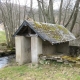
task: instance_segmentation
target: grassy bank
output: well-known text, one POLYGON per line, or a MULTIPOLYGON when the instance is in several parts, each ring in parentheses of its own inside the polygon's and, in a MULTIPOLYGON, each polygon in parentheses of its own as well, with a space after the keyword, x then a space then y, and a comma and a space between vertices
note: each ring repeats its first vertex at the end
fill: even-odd
POLYGON ((0 70, 0 80, 80 80, 80 68, 76 67, 72 67, 70 63, 70 65, 66 65, 62 63, 51 62, 53 63, 49 64, 45 65, 47 64, 35 66, 30 64, 28 64, 20 66, 11 66, 1 69, 0 70))
POLYGON ((5 32, 4 31, 0 31, 0 43, 6 43, 6 39, 5 32))

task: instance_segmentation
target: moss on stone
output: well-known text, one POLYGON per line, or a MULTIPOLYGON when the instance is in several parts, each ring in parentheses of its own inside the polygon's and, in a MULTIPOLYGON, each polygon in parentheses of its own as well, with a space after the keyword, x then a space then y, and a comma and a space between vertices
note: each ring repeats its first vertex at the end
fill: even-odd
POLYGON ((39 30, 44 33, 48 33, 46 35, 50 38, 52 38, 58 41, 61 41, 62 40, 62 36, 64 35, 61 35, 60 31, 62 31, 63 34, 67 34, 69 33, 67 29, 59 25, 54 24, 56 25, 51 24, 43 23, 34 22, 35 26, 34 28, 37 30, 39 30))
POLYGON ((68 34, 68 30, 67 29, 62 27, 63 26, 58 25, 58 27, 57 25, 58 29, 62 30, 65 34, 68 34))

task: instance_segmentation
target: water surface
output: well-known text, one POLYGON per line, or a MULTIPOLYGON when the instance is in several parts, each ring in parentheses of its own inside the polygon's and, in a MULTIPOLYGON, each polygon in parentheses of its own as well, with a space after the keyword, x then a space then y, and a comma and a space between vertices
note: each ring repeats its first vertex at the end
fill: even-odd
POLYGON ((2 68, 8 65, 8 57, 1 57, 0 60, 0 68, 2 68))

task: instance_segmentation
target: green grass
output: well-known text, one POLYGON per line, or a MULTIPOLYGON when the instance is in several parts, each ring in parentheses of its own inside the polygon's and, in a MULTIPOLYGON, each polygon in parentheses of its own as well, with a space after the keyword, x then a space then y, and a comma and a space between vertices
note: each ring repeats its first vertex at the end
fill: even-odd
POLYGON ((80 68, 76 67, 73 67, 69 65, 64 65, 66 64, 53 62, 51 64, 47 64, 41 65, 40 64, 37 66, 36 66, 29 64, 24 65, 20 66, 15 65, 17 66, 11 66, 1 69, 0 70, 0 80, 80 80, 80 68))
POLYGON ((0 43, 6 43, 6 36, 4 31, 0 31, 0 43))

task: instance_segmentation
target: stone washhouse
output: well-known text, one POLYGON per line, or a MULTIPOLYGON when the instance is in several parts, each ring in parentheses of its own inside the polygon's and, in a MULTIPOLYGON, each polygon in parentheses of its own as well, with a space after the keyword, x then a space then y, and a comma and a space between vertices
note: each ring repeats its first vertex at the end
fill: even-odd
POLYGON ((47 55, 65 54, 69 54, 69 41, 70 41, 75 39, 74 35, 67 30, 64 26, 60 25, 47 23, 38 22, 32 21, 34 22, 27 21, 25 20, 18 29, 15 33, 14 36, 15 36, 15 40, 16 54, 16 63, 17 61, 20 65, 22 64, 31 62, 34 63, 38 63, 38 57, 40 54, 47 55))

